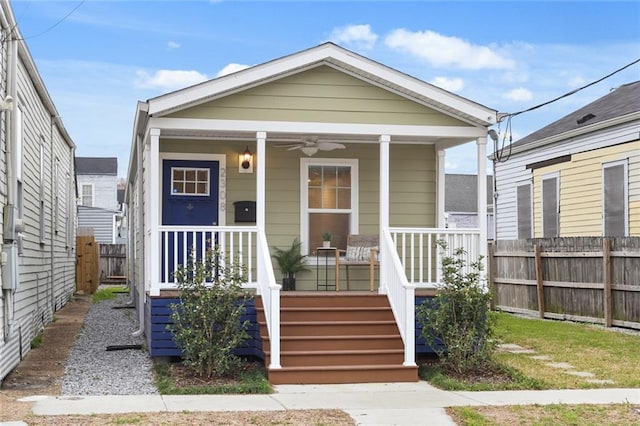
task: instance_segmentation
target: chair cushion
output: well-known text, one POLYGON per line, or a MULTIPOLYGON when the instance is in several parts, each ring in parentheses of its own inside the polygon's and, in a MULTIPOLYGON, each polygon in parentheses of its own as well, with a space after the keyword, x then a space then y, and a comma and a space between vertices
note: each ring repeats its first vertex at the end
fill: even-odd
POLYGON ((370 256, 371 250, 378 250, 378 247, 371 247, 351 246, 347 246, 345 257, 345 260, 350 261, 363 262, 367 262, 370 260, 370 256))

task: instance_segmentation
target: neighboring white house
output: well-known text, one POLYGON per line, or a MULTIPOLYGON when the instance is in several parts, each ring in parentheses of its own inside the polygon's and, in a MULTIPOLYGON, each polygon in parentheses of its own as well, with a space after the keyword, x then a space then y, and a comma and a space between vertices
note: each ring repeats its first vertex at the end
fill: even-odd
POLYGON ((2 247, 0 306, 0 381, 15 367, 30 349, 30 343, 53 318, 55 312, 64 306, 75 290, 75 195, 74 145, 64 126, 24 41, 16 22, 8 0, 0 0, 0 203, 2 210, 0 231, 2 247))
POLYGON ((497 240, 504 240, 546 237, 601 236, 640 236, 640 81, 623 85, 604 96, 512 144, 511 148, 501 156, 495 158, 497 240))
MULTIPOLYGON (((446 224, 448 228, 479 228, 479 223, 477 211, 477 187, 477 175, 465 174, 445 174, 445 204, 446 224)), ((487 175, 487 214, 486 218, 487 226, 487 239, 492 241, 494 237, 493 220, 493 175, 487 175)))
POLYGON ((121 230, 122 214, 118 200, 117 179, 117 157, 76 157, 76 176, 78 188, 78 226, 81 233, 89 233, 94 236, 99 243, 111 244, 122 242, 124 235, 121 230))

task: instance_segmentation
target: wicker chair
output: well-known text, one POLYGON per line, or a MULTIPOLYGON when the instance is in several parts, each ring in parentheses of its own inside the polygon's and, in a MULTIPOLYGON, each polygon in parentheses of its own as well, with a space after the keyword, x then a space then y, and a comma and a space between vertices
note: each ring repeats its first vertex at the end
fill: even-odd
POLYGON ((369 235, 349 234, 347 238, 347 250, 336 250, 336 266, 337 276, 336 289, 338 292, 340 287, 339 280, 339 271, 341 266, 344 265, 346 269, 347 279, 347 290, 350 290, 350 283, 349 266, 368 266, 370 273, 370 291, 374 291, 374 287, 375 267, 379 265, 378 257, 379 249, 379 239, 378 235, 369 235))

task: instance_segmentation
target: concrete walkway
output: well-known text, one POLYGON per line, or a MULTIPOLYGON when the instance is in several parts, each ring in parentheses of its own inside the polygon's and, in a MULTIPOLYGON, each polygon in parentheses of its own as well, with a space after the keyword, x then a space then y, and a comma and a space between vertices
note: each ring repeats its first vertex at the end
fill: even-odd
POLYGON ((600 404, 623 403, 640 404, 640 389, 612 389, 521 391, 469 392, 441 391, 425 382, 409 383, 358 384, 336 385, 276 385, 274 394, 266 395, 149 395, 105 396, 36 396, 21 399, 32 402, 33 413, 37 415, 87 414, 145 412, 220 411, 263 411, 313 409, 340 409, 345 411, 360 425, 455 425, 443 408, 452 406, 513 405, 536 404, 600 404))

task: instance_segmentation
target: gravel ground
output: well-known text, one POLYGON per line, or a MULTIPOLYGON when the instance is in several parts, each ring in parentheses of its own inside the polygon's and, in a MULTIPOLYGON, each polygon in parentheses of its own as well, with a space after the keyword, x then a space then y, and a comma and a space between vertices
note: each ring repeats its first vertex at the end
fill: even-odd
POLYGON ((84 325, 68 357, 61 391, 61 395, 113 395, 158 394, 157 389, 153 383, 152 362, 146 349, 106 350, 107 346, 124 345, 145 345, 143 337, 135 337, 131 335, 138 327, 135 309, 114 309, 114 307, 125 306, 130 298, 127 294, 122 294, 113 299, 99 302, 92 305, 85 319, 84 325))

